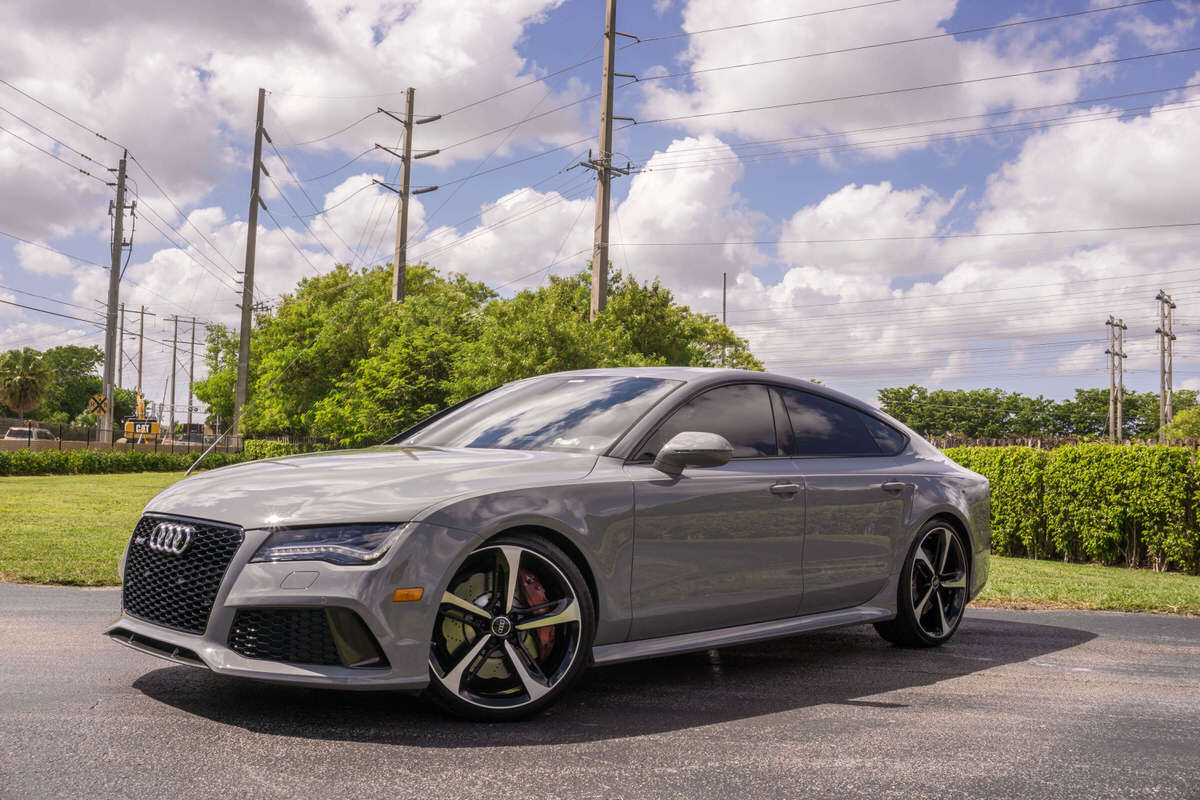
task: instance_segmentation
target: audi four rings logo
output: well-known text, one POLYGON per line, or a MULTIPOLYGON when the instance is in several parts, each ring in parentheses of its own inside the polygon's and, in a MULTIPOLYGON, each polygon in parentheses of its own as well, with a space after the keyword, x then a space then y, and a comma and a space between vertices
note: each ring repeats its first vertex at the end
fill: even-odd
POLYGON ((154 551, 166 554, 180 555, 190 546, 196 528, 185 525, 169 523, 159 523, 145 540, 147 547, 154 551))

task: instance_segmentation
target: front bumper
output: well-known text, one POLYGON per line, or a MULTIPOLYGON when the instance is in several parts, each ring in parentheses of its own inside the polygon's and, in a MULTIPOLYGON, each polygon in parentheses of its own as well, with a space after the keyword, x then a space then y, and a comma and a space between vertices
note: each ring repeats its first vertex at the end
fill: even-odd
POLYGON ((471 533, 424 524, 413 524, 377 565, 350 567, 318 562, 249 563, 252 556, 269 535, 267 530, 248 530, 224 577, 203 634, 195 635, 145 621, 124 611, 103 632, 119 644, 180 664, 205 667, 219 674, 281 683, 354 689, 420 690, 427 685, 430 638, 440 598, 454 562, 471 543, 471 533), (356 613, 374 637, 388 660, 387 668, 365 668, 289 663, 242 656, 229 647, 229 635, 237 610, 256 608, 346 608, 356 613), (421 601, 393 603, 394 589, 422 587, 421 601))

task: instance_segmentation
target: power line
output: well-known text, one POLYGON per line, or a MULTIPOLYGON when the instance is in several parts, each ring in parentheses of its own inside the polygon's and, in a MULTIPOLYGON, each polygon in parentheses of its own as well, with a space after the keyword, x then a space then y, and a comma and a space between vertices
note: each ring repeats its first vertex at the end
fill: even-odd
POLYGON ((4 290, 14 292, 49 301, 59 303, 65 306, 77 308, 87 311, 92 311, 89 307, 81 305, 55 297, 47 296, 8 286, 0 285, 0 290, 4 290))
POLYGON ((12 234, 4 231, 0 231, 0 235, 59 255, 74 261, 107 270, 109 267, 87 259, 72 255, 47 245, 12 234))
MULTIPOLYGON (((288 242, 301 256, 315 274, 320 275, 319 271, 311 261, 308 256, 292 239, 288 234, 286 230, 269 209, 264 206, 264 211, 272 220, 276 224, 276 228, 281 233, 288 242)), ((331 258, 334 256, 330 253, 331 258)))
POLYGON ((82 322, 95 326, 99 328, 103 329, 104 325, 95 320, 91 320, 75 316, 36 307, 3 299, 0 299, 0 303, 40 313, 82 322))
MULTIPOLYGON (((938 299, 931 295, 910 295, 906 297, 896 298, 892 297, 849 301, 839 301, 828 303, 810 303, 782 306, 771 306, 749 310, 730 309, 728 313, 758 313, 764 310, 785 310, 797 308, 807 309, 851 304, 858 305, 873 303, 891 303, 904 302, 915 299, 933 300, 938 299)), ((1068 281, 1054 281, 1042 283, 969 290, 951 290, 943 292, 937 296, 954 296, 1018 290, 1036 288, 1058 287, 1068 285, 1068 281)), ((1181 269, 1091 278, 1087 278, 1089 283, 1101 281, 1142 279, 1177 273, 1195 273, 1195 267, 1181 268, 1181 269)))
POLYGON ((635 126, 746 113, 885 96, 958 86, 1079 69, 1083 69, 1200 51, 1200 46, 1167 51, 1108 59, 1078 64, 1042 68, 1013 73, 929 84, 919 86, 869 92, 818 99, 798 101, 722 111, 702 112, 631 122, 619 130, 635 126))
POLYGON ((82 174, 104 185, 108 185, 107 181, 64 159, 52 152, 26 139, 13 131, 0 125, 0 132, 7 133, 22 142, 77 172, 82 174))
MULTIPOLYGON (((152 184, 174 209, 185 223, 198 233, 203 240, 233 271, 236 276, 238 271, 236 266, 217 248, 203 231, 191 221, 190 217, 186 215, 149 172, 136 156, 131 154, 129 158, 133 161, 152 184)), ((170 224, 160 216, 164 224, 170 224)), ((176 230, 172 225, 172 230, 176 230)))
POLYGON ((696 30, 670 33, 647 37, 637 37, 637 41, 629 45, 657 41, 694 36, 713 32, 717 32, 788 21, 892 4, 901 0, 877 0, 873 2, 856 5, 810 12, 775 18, 696 30))
POLYGON ((670 156, 686 151, 667 152, 664 159, 636 170, 637 173, 663 172, 729 163, 752 164, 818 154, 827 154, 896 148, 928 141, 941 142, 952 142, 993 135, 1051 129, 1111 120, 1132 112, 1155 110, 1161 114, 1200 108, 1200 101, 1162 105, 1126 107, 1105 111, 1070 114, 1059 117, 999 124, 974 128, 913 134, 861 142, 845 142, 806 148, 771 150, 741 154, 718 155, 691 161, 669 160, 670 156))
MULTIPOLYGON (((963 29, 954 31, 843 48, 748 62, 737 64, 652 75, 637 78, 634 82, 644 82, 788 62, 832 55, 851 53, 892 46, 915 43, 1036 24, 1157 3, 1163 0, 1138 0, 1133 2, 1042 17, 963 29)), ((633 82, 622 85, 628 87, 633 82)))
POLYGON ((326 135, 312 139, 279 145, 284 148, 293 147, 299 147, 313 144, 325 141, 351 129, 368 119, 380 113, 381 111, 377 110, 368 113, 343 127, 326 135))
MULTIPOLYGON (((987 112, 889 124, 885 125, 841 130, 815 134, 767 139, 753 139, 717 145, 706 145, 672 150, 671 154, 729 149, 736 150, 773 144, 837 137, 895 129, 998 116, 1002 116, 1111 101, 1146 95, 1185 90, 1200 87, 1200 82, 1105 96, 1085 98, 1061 103, 1047 104, 987 112)), ((655 154, 637 155, 633 160, 647 160, 655 154)))
POLYGON ((1027 231, 980 233, 940 234, 904 236, 892 236, 828 239, 794 240, 781 239, 775 240, 748 240, 673 242, 628 242, 614 243, 623 246, 651 246, 655 247, 678 246, 717 246, 750 245, 763 246, 777 244, 836 244, 870 242, 966 239, 979 238, 1069 234, 1160 229, 1185 228, 1200 226, 1200 222, 1183 222, 1145 225, 1027 231))
POLYGON ((61 140, 25 119, 9 109, 0 106, 0 111, 3 111, 27 126, 53 141, 76 155, 102 168, 108 169, 105 165, 61 140))
POLYGON ((3 84, 30 100, 102 140, 119 148, 125 149, 123 145, 93 129, 33 96, 17 87, 8 81, 0 78, 0 84, 3 84))

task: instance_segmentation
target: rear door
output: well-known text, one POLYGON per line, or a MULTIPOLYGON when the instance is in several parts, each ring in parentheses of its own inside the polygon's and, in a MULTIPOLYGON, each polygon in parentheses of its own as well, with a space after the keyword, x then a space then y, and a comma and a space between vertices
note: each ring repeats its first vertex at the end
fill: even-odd
POLYGON ((905 437, 882 422, 847 405, 819 395, 790 388, 776 388, 775 392, 791 424, 792 436, 787 446, 805 486, 807 509, 803 560, 804 592, 799 611, 806 614, 851 607, 868 601, 883 588, 888 579, 907 503, 911 502, 912 486, 896 473, 896 456, 906 445, 905 437))
POLYGON ((801 597, 804 517, 803 489, 793 463, 777 442, 774 407, 766 384, 734 384, 708 390, 679 407, 642 446, 625 469, 634 484, 636 512, 632 592, 632 638, 640 639, 794 616, 801 597), (686 468, 681 476, 670 476, 652 466, 653 457, 668 440, 681 431, 704 431, 723 435, 734 447, 734 459, 720 468, 686 468))

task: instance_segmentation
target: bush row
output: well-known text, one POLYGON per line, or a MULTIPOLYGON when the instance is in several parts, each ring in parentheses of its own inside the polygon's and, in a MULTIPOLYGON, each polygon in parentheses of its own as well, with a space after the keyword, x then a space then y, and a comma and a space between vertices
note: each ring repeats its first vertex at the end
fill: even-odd
MULTIPOLYGON (((115 450, 87 449, 66 451, 52 450, 39 451, 21 450, 0 452, 0 476, 63 474, 83 474, 186 470, 200 456, 200 452, 187 453, 147 452, 115 450)), ((252 459, 244 453, 213 453, 204 459, 200 469, 211 469, 252 459)))
POLYGON ((330 449, 330 445, 324 444, 297 444, 261 439, 248 439, 244 441, 243 450, 250 459, 272 458, 302 453, 322 451, 330 449))
POLYGON ((1156 569, 1176 568, 1200 574, 1200 460, 1191 448, 1142 445, 1079 444, 1047 451, 1026 447, 959 447, 944 451, 956 462, 989 478, 991 485, 992 548, 997 554, 1152 567, 1156 569))

